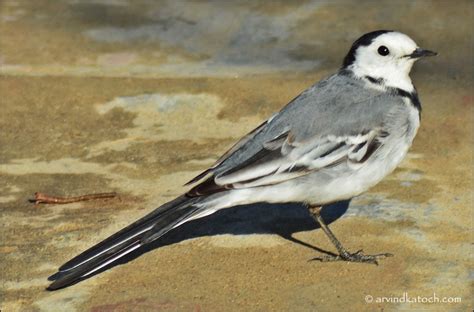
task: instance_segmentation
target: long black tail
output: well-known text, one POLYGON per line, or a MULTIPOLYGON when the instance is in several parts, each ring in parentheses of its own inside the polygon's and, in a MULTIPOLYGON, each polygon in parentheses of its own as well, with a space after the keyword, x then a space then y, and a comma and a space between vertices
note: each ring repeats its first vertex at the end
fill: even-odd
POLYGON ((50 290, 55 290, 69 286, 78 282, 90 275, 115 262, 119 259, 142 246, 162 236, 178 224, 190 218, 198 212, 199 208, 193 205, 199 200, 197 197, 191 198, 183 195, 159 207, 152 212, 106 239, 75 257, 67 262, 59 268, 58 272, 48 278, 49 280, 54 281, 47 289, 50 290))

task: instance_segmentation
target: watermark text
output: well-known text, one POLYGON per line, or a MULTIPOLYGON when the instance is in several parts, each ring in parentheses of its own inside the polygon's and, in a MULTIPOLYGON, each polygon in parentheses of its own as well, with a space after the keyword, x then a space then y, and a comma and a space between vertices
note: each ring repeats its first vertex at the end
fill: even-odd
POLYGON ((430 296, 410 295, 406 291, 400 296, 378 296, 366 295, 364 299, 366 303, 428 303, 426 304, 433 303, 440 303, 453 304, 462 302, 462 297, 452 297, 440 296, 434 293, 430 296))

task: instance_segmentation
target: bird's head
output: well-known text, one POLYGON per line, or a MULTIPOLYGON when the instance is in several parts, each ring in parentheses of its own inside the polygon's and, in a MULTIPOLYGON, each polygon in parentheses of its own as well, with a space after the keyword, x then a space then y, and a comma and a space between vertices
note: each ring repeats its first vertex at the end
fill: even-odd
POLYGON ((414 91, 409 76, 410 71, 415 61, 423 57, 436 55, 437 53, 419 48, 415 42, 408 36, 400 32, 385 30, 380 30, 365 34, 354 42, 348 53, 344 59, 343 68, 352 70, 357 77, 370 77, 382 83, 386 86, 400 88, 409 92, 414 91))

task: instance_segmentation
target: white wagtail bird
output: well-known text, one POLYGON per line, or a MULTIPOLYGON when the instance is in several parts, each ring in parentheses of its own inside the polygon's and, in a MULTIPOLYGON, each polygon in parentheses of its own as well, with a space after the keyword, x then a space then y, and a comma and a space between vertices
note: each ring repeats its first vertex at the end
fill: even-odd
POLYGON ((380 30, 365 34, 355 41, 344 59, 342 68, 335 74, 313 85, 299 95, 282 109, 241 139, 212 166, 187 183, 195 185, 188 192, 161 206, 137 221, 72 259, 60 267, 58 272, 49 278, 53 282, 47 289, 54 290, 68 286, 86 278, 110 265, 131 252, 158 239, 169 231, 191 220, 207 216, 219 210, 234 206, 261 202, 274 203, 302 202, 307 206, 311 215, 336 247, 338 255, 333 256, 331 260, 377 263, 377 259, 391 254, 364 255, 361 251, 349 253, 336 238, 320 215, 322 206, 357 196, 376 184, 395 169, 405 156, 419 128, 421 107, 416 90, 409 76, 410 71, 415 61, 423 57, 437 55, 431 51, 422 49, 407 35, 394 31, 380 30))

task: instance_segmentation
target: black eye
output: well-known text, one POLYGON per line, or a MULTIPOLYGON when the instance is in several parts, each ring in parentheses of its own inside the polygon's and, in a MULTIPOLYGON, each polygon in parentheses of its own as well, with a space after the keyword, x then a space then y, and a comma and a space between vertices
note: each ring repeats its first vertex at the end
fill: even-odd
POLYGON ((378 48, 378 53, 383 56, 385 56, 389 54, 390 53, 389 49, 385 46, 383 46, 383 45, 378 48))

